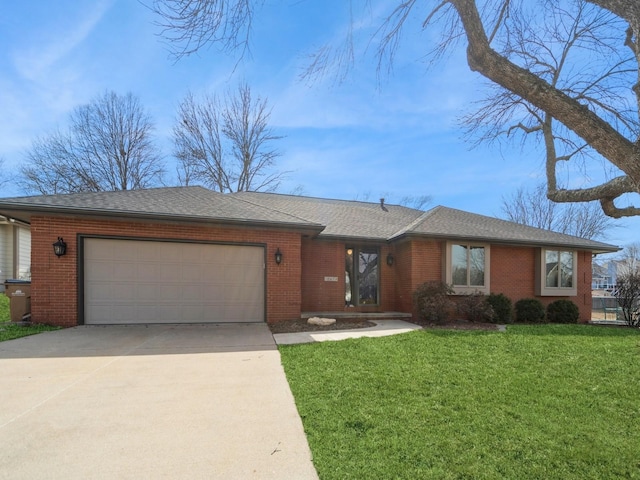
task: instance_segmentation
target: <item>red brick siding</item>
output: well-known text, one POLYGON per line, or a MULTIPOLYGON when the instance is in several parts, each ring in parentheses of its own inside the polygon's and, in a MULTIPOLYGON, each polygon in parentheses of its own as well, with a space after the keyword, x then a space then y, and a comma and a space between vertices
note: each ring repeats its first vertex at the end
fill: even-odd
POLYGON ((492 293, 502 293, 507 296, 514 302, 522 298, 531 298, 535 296, 535 257, 536 249, 528 247, 517 247, 492 245, 490 249, 490 289, 492 293))
POLYGON ((403 312, 411 312, 415 318, 416 313, 413 304, 413 293, 420 284, 429 281, 441 281, 443 269, 442 261, 443 255, 443 242, 434 240, 422 239, 404 242, 397 246, 398 258, 398 274, 401 279, 398 284, 398 309, 403 312))
MULTIPOLYGON (((514 303, 521 298, 538 298, 545 306, 559 298, 568 298, 579 307, 581 321, 588 321, 591 317, 591 256, 589 252, 578 251, 577 280, 577 297, 535 297, 535 258, 537 248, 496 245, 491 245, 490 256, 490 289, 492 293, 502 293, 509 297, 514 303)), ((412 294, 418 285, 427 281, 439 281, 443 279, 444 266, 443 261, 446 242, 431 240, 410 240, 396 246, 396 265, 398 282, 396 286, 397 298, 397 310, 405 312, 413 312, 412 294)))
POLYGON ((573 297, 535 296, 535 282, 536 254, 537 248, 491 245, 490 288, 492 293, 502 293, 510 298, 513 303, 523 298, 538 298, 546 306, 553 301, 563 298, 573 301, 578 307, 580 311, 580 321, 585 322, 590 321, 592 308, 591 297, 591 252, 578 251, 577 278, 577 295, 573 297))
MULTIPOLYGON (((37 322, 68 326, 76 325, 78 321, 77 234, 204 241, 265 244, 267 273, 266 308, 267 321, 271 323, 300 317, 301 311, 339 311, 345 309, 344 296, 345 287, 344 264, 345 246, 343 242, 301 238, 301 234, 272 229, 254 229, 134 222, 89 220, 33 216, 31 225, 32 243, 32 319, 37 322), (67 241, 67 255, 60 258, 54 256, 52 246, 59 235, 67 241), (282 264, 277 266, 273 260, 277 247, 283 254, 282 264), (338 282, 325 281, 325 277, 338 277, 338 282)), ((392 311, 413 312, 412 293, 418 285, 426 281, 443 279, 443 255, 445 242, 438 240, 407 240, 395 245, 380 244, 380 278, 379 305, 349 308, 350 311, 392 311), (387 266, 386 259, 388 253, 392 253, 395 260, 393 266, 387 266)), ((534 297, 535 248, 492 245, 490 270, 491 292, 508 295, 515 302, 521 298, 534 297)), ((578 296, 569 298, 578 305, 582 321, 587 321, 591 315, 591 256, 589 252, 578 252, 578 296)), ((545 305, 561 297, 538 297, 545 305)))
POLYGON ((309 312, 332 311, 341 311, 345 305, 345 250, 344 243, 316 240, 305 238, 302 242, 302 311, 309 312), (324 277, 337 277, 337 282, 325 281, 324 277))
POLYGON ((351 307, 345 307, 345 250, 346 246, 344 242, 313 239, 303 239, 302 244, 302 310, 308 312, 339 311, 345 310, 355 312, 375 312, 390 311, 396 309, 396 265, 390 266, 386 263, 387 254, 394 253, 394 249, 386 245, 379 245, 379 273, 380 277, 379 300, 379 305, 371 305, 351 307), (325 281, 325 277, 338 277, 338 282, 325 281))
POLYGON ((33 216, 31 225, 32 243, 32 318, 35 322, 66 326, 76 325, 78 321, 78 309, 77 300, 78 288, 77 265, 78 260, 77 234, 133 237, 138 238, 158 238, 178 240, 266 244, 266 258, 267 285, 266 294, 266 318, 269 323, 300 317, 301 308, 301 263, 301 234, 271 229, 250 229, 134 222, 84 220, 80 219, 33 216), (67 254, 60 258, 54 257, 52 245, 61 235, 67 244, 67 254), (282 251, 284 261, 279 265, 275 265, 274 254, 278 247, 282 251))
POLYGON ((412 256, 411 252, 413 244, 410 242, 404 242, 396 245, 395 250, 395 263, 396 283, 395 287, 396 297, 396 310, 403 312, 412 312, 412 287, 411 283, 412 267, 412 256))

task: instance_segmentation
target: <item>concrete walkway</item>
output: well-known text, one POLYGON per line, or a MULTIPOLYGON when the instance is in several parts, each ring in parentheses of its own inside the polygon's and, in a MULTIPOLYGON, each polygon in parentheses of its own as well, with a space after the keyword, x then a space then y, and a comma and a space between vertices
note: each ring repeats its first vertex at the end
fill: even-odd
POLYGON ((178 479, 317 479, 306 438, 271 334, 265 324, 244 325, 140 326, 77 327, 0 343, 0 479, 178 479))
POLYGON ((415 324, 398 320, 376 320, 372 322, 376 324, 374 327, 348 330, 338 330, 318 332, 303 332, 274 334, 273 337, 278 345, 286 345, 337 340, 343 340, 349 338, 374 337, 378 337, 404 333, 423 328, 415 324))

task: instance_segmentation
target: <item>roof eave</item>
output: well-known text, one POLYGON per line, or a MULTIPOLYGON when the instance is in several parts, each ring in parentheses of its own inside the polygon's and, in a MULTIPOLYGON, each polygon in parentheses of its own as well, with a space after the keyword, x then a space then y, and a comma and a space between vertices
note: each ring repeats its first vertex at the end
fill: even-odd
POLYGON ((589 245, 574 243, 548 242, 532 240, 504 239, 499 239, 490 237, 474 236, 466 236, 439 234, 425 234, 412 232, 409 232, 389 238, 389 242, 395 242, 403 239, 420 238, 431 238, 441 240, 450 240, 469 241, 487 243, 504 245, 540 247, 569 248, 588 251, 595 253, 614 253, 620 251, 621 247, 606 244, 596 245, 589 245))
POLYGON ((316 237, 320 240, 335 241, 370 243, 389 243, 387 239, 383 237, 354 236, 341 234, 327 234, 321 233, 316 237))
POLYGON ((0 215, 18 219, 29 224, 31 215, 40 215, 56 217, 66 217, 70 216, 83 218, 155 221, 163 223, 216 224, 235 226, 298 230, 308 234, 317 234, 326 228, 322 225, 310 223, 285 222, 219 217, 212 217, 151 213, 120 210, 84 209, 69 207, 58 207, 54 208, 28 205, 14 205, 0 204, 0 215))

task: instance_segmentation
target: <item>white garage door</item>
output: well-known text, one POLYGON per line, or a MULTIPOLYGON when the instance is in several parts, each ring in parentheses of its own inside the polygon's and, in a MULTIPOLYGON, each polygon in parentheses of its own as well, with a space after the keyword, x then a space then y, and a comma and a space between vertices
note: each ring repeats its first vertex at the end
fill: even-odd
POLYGON ((104 239, 84 239, 84 324, 181 323, 264 322, 264 251, 263 247, 104 239))

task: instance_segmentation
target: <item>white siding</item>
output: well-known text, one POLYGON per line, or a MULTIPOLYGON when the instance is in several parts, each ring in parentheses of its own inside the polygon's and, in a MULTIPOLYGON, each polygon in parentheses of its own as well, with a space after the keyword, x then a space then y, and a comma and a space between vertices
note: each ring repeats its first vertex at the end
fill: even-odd
POLYGON ((16 227, 17 243, 17 278, 24 280, 31 280, 31 234, 29 229, 22 227, 16 227))
POLYGON ((13 278, 13 226, 8 224, 0 224, 0 291, 4 292, 4 281, 8 278, 13 278))

